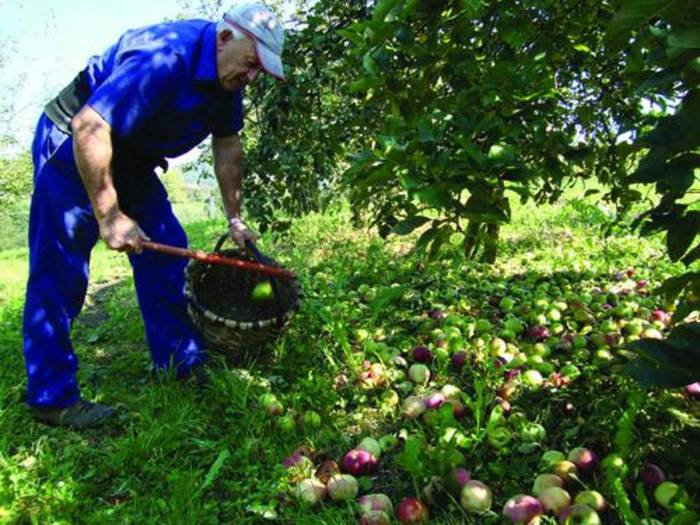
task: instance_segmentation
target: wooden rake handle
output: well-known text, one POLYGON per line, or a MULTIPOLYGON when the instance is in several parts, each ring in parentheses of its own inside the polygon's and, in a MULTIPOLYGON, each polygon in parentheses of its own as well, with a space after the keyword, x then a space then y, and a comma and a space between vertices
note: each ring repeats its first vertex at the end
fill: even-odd
POLYGON ((211 264, 231 266, 241 269, 258 273, 272 277, 277 277, 288 280, 292 280, 296 278, 295 274, 285 269, 259 263, 232 258, 196 250, 192 250, 154 242, 150 241, 142 241, 141 246, 145 249, 169 255, 192 259, 211 264))

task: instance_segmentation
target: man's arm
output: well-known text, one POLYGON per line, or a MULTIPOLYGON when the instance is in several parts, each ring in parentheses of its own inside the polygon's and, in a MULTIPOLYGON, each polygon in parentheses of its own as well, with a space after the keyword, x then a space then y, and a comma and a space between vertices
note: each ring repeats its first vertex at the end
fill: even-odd
POLYGON ((73 133, 73 153, 82 181, 92 205, 93 211, 99 226, 100 236, 111 250, 141 253, 141 240, 148 239, 137 223, 120 210, 112 176, 112 160, 113 152, 110 125, 89 106, 84 106, 73 118, 71 122, 73 133))
POLYGON ((228 219, 240 218, 241 208, 242 174, 243 154, 240 138, 238 134, 228 137, 212 137, 214 169, 228 219))
POLYGON ((245 240, 253 240, 256 236, 240 219, 241 212, 242 190, 243 156, 240 135, 236 134, 228 137, 212 137, 212 143, 214 166, 214 170, 222 197, 223 202, 229 222, 229 226, 232 237, 241 248, 245 247, 245 240))

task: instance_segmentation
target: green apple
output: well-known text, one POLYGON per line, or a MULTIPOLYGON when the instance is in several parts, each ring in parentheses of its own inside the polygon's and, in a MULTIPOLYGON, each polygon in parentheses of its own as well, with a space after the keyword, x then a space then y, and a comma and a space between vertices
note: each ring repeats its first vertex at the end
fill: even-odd
POLYGON ((622 458, 622 457, 616 454, 611 454, 606 456, 601 463, 604 469, 610 472, 614 476, 623 478, 627 475, 628 467, 622 458))
POLYGON ((508 364, 507 367, 509 369, 519 368, 527 362, 528 356, 523 352, 518 352, 508 364))
POLYGON ((641 335, 642 338, 663 339, 663 335, 657 329, 653 328, 646 328, 646 329, 642 331, 640 335, 641 335))
POLYGON ((487 432, 488 442, 496 448, 501 449, 505 447, 510 443, 511 439, 511 435, 509 431, 504 427, 499 426, 488 430, 487 432))
POLYGON ((541 424, 530 422, 523 426, 520 432, 520 436, 523 441, 528 442, 540 442, 544 440, 546 436, 546 430, 541 424))
POLYGON ((271 393, 264 393, 260 398, 260 403, 266 412, 270 415, 274 416, 278 416, 282 414, 284 410, 284 406, 280 403, 275 395, 271 393))
POLYGON ((425 365, 421 363, 417 363, 410 366, 408 373, 409 377, 413 382, 417 384, 421 384, 426 385, 430 378, 430 369, 425 365))
POLYGON ((578 309, 574 314, 574 319, 578 322, 583 323, 587 323, 591 322, 594 318, 590 313, 583 309, 578 309))
POLYGON ((514 340, 516 337, 516 333, 510 330, 506 329, 504 329, 499 334, 501 338, 505 340, 510 341, 514 340))
POLYGON ((390 407, 394 407, 399 405, 400 401, 400 396, 396 391, 392 389, 388 389, 381 394, 380 399, 383 406, 390 407))
POLYGON ((279 429, 286 432, 290 432, 294 431, 296 427, 296 423, 295 418, 291 415, 285 415, 277 418, 277 424, 279 429))
POLYGON ((614 360, 614 357, 610 351, 604 348, 596 350, 594 357, 594 363, 598 366, 605 366, 614 360))
POLYGON ((553 463, 550 468, 550 471, 561 478, 566 482, 573 481, 578 472, 576 465, 572 462, 568 460, 564 460, 553 463))
POLYGON ((641 320, 634 320, 624 326, 624 331, 628 334, 638 336, 643 332, 643 328, 641 320))
POLYGON ((551 351, 547 345, 543 343, 536 343, 532 346, 531 355, 541 356, 545 358, 550 355, 551 351))
POLYGON ((537 387, 541 386, 544 380, 540 372, 531 369, 524 372, 521 377, 526 385, 533 387, 537 387))
POLYGON ((522 322, 518 319, 513 317, 509 317, 504 324, 505 329, 510 331, 516 334, 521 334, 524 330, 524 326, 522 322))
POLYGON ((593 509, 586 505, 575 504, 565 508, 562 512, 559 521, 560 525, 601 525, 602 522, 597 512, 593 509))
POLYGON ((505 312, 509 312, 513 310, 515 303, 510 297, 504 297, 499 303, 499 307, 505 312))
POLYGON ((254 302, 263 302, 271 300, 274 296, 274 292, 271 283, 268 281, 262 281, 257 283, 251 292, 251 300, 254 302))
POLYGON ((599 328, 601 332, 606 333, 612 332, 616 332, 618 328, 617 323, 609 319, 602 322, 599 328))
POLYGON ((355 447, 358 449, 364 450, 372 454, 375 458, 379 458, 381 456, 382 448, 379 442, 375 439, 371 437, 366 437, 355 447))
POLYGON ((532 489, 532 494, 537 497, 546 489, 553 486, 563 487, 564 483, 562 479, 554 474, 549 473, 545 473, 537 476, 537 477, 534 481, 532 489))
POLYGON ((560 451, 556 450, 548 450, 544 452, 540 461, 541 465, 548 469, 557 462, 566 460, 566 455, 560 451))
POLYGON ((542 311, 546 310, 549 306, 549 302, 547 299, 543 298, 538 298, 535 302, 534 304, 535 308, 541 311, 542 311))
POLYGON ((581 335, 576 335, 573 339, 573 347, 576 349, 583 349, 587 347, 587 340, 585 336, 581 335))
POLYGON ((305 429, 316 429, 320 428, 322 421, 322 417, 315 411, 311 410, 304 413, 303 424, 305 429))
POLYGON ((398 437, 389 434, 382 436, 379 440, 379 442, 382 452, 389 452, 397 448, 400 443, 398 437))
POLYGON ((478 319, 476 322, 476 331, 480 334, 486 334, 490 333, 492 329, 492 325, 491 322, 485 319, 478 319))
POLYGON ((555 322, 551 324, 550 329, 551 333, 554 334, 558 335, 564 332, 565 328, 563 324, 559 322, 555 322))
POLYGON ((502 339, 497 337, 490 340, 489 346, 490 354, 495 357, 496 357, 506 352, 507 348, 507 343, 502 339))
POLYGON ((574 499, 574 503, 577 504, 586 505, 591 508, 601 513, 605 508, 606 504, 604 497, 598 492, 594 490, 584 490, 576 495, 574 499))
POLYGON ((549 310, 546 314, 549 320, 555 322, 559 322, 561 319, 561 312, 558 310, 553 308, 549 310))
POLYGON ((668 510, 673 509, 681 509, 690 502, 688 494, 682 486, 670 481, 664 481, 654 489, 654 498, 658 504, 668 510))
POLYGON ((568 364, 560 369, 560 374, 564 377, 571 379, 575 379, 581 375, 580 369, 576 365, 568 364))

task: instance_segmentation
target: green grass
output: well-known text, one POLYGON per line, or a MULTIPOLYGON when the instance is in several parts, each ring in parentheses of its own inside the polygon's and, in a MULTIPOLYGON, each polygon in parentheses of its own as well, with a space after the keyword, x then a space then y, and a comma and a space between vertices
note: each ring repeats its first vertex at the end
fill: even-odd
MULTIPOLYGON (((72 332, 81 365, 79 377, 84 396, 119 408, 119 421, 101 429, 78 432, 41 426, 32 421, 22 401, 25 383, 21 334, 21 319, 27 260, 26 248, 0 251, 0 430, 0 523, 166 523, 170 524, 261 523, 264 512, 275 512, 283 523, 342 524, 358 521, 349 505, 329 504, 309 510, 288 503, 289 482, 280 461, 305 442, 322 456, 338 459, 362 437, 398 429, 396 410, 387 410, 373 393, 354 387, 335 389, 338 374, 353 378, 364 358, 374 359, 385 347, 405 351, 422 337, 414 328, 424 322, 426 310, 437 307, 479 315, 485 304, 490 284, 507 282, 523 272, 533 272, 545 280, 567 272, 584 287, 608 278, 610 272, 631 267, 654 284, 682 269, 667 262, 659 239, 642 239, 622 231, 603 241, 594 227, 605 222, 601 212, 587 201, 573 198, 553 206, 516 208, 514 224, 505 228, 500 260, 492 269, 462 259, 448 251, 440 261, 427 265, 407 253, 406 239, 383 240, 349 228, 348 211, 342 208, 295 221, 289 235, 263 238, 259 246, 298 272, 308 297, 285 336, 270 350, 272 358, 233 363, 215 356, 211 384, 201 392, 168 378, 158 381, 147 379, 149 359, 127 259, 100 246, 94 252, 88 301, 72 332), (313 409, 322 416, 321 428, 284 431, 256 404, 260 394, 272 390, 288 410, 300 414, 313 409), (357 289, 364 284, 376 289, 374 300, 357 302, 357 289), (358 339, 359 328, 375 335, 375 342, 358 339), (392 285, 406 294, 391 293, 392 285)), ((557 411, 560 401, 533 395, 525 406, 551 433, 554 449, 589 441, 612 450, 612 440, 629 391, 608 384, 606 395, 583 401, 601 385, 591 374, 591 384, 572 389, 572 399, 580 401, 580 420, 561 422, 557 411)), ((470 468, 495 487, 498 506, 514 491, 527 492, 536 459, 529 455, 501 456, 479 443, 464 453, 470 468)), ((632 462, 667 439, 686 444, 697 418, 679 423, 668 407, 685 410, 684 401, 666 393, 650 400, 645 408, 653 424, 637 431, 648 441, 629 457, 632 462)), ((386 459, 373 487, 397 500, 415 490, 415 478, 386 459)), ((221 221, 204 221, 185 225, 193 247, 209 250, 222 230, 221 221)), ((475 384, 493 394, 495 374, 479 377, 467 371, 458 379, 474 397, 474 411, 485 417, 488 399, 477 400, 475 384)), ((665 464, 697 494, 699 480, 678 465, 678 449, 669 443, 665 464)), ((465 523, 465 514, 453 507, 435 518, 435 523, 465 523)))

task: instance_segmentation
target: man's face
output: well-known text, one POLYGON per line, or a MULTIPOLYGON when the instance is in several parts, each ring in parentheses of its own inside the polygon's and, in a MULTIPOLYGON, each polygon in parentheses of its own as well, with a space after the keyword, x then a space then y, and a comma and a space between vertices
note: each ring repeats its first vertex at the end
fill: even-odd
POLYGON ((234 91, 250 83, 254 82, 261 70, 261 66, 258 60, 254 42, 250 37, 242 40, 234 40, 232 34, 223 31, 219 36, 217 44, 217 65, 219 81, 223 89, 229 91, 234 91))

